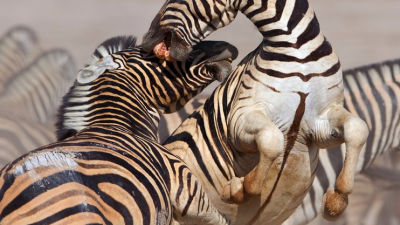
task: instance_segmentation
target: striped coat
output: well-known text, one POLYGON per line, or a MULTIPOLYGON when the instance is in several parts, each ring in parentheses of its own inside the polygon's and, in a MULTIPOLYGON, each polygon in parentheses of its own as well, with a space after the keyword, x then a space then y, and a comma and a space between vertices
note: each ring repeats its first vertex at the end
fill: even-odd
POLYGON ((56 222, 70 224, 185 224, 196 220, 198 224, 229 224, 228 220, 213 207, 199 182, 179 158, 171 154, 157 142, 157 127, 161 110, 173 111, 181 106, 200 90, 217 77, 224 77, 230 72, 230 60, 237 55, 235 48, 227 43, 219 42, 207 42, 198 46, 194 52, 193 57, 182 63, 162 63, 157 58, 149 56, 138 47, 134 47, 134 39, 129 37, 109 39, 96 50, 102 54, 102 58, 79 72, 77 81, 65 97, 58 123, 58 136, 60 141, 37 149, 19 158, 5 166, 0 172, 0 224, 48 224, 56 222), (128 46, 124 51, 112 52, 118 46, 128 46), (111 50, 105 52, 100 49, 111 50))

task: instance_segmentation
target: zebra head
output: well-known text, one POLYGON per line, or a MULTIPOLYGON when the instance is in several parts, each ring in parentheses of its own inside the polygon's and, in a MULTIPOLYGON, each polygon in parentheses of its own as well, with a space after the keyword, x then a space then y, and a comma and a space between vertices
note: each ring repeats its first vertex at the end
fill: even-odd
MULTIPOLYGON (((204 39, 214 31, 227 25, 235 19, 237 12, 232 0, 172 0, 167 0, 152 22, 149 31, 144 35, 142 47, 150 53, 157 45, 162 44, 167 51, 166 52, 170 57, 179 61, 185 61, 192 50, 192 46, 204 39)), ((164 55, 158 55, 161 59, 164 55)))

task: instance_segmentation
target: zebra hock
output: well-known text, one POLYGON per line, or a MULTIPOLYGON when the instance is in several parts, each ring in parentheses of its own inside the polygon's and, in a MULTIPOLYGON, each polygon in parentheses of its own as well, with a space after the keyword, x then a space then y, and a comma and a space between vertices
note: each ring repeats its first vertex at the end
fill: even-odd
MULTIPOLYGON (((227 167, 236 175, 229 178, 226 186, 213 188, 226 199, 241 203, 247 196, 260 195, 265 204, 261 206, 255 218, 261 218, 262 211, 275 211, 272 199, 275 196, 277 202, 286 202, 288 208, 279 220, 289 215, 300 202, 311 185, 317 164, 313 157, 317 155, 319 148, 326 148, 345 143, 346 153, 344 165, 336 181, 335 189, 327 191, 325 204, 327 216, 335 217, 343 211, 347 204, 347 196, 352 192, 358 156, 367 138, 369 132, 366 123, 343 107, 343 81, 340 63, 330 44, 322 34, 316 16, 306 0, 292 0, 246 1, 184 0, 182 1, 167 1, 154 19, 148 32, 145 36, 143 46, 148 51, 155 51, 156 55, 181 60, 186 58, 194 44, 202 40, 215 30, 230 23, 239 11, 246 15, 256 26, 263 37, 263 41, 257 49, 248 55, 239 68, 234 71, 234 75, 239 77, 233 87, 222 87, 230 90, 229 114, 223 115, 227 129, 223 136, 229 138, 224 146, 233 146, 232 149, 224 149, 231 157, 235 151, 249 156, 255 152, 259 153, 259 162, 242 177, 235 176, 242 173, 237 165, 227 167), (284 158, 278 165, 279 169, 275 171, 269 170, 277 158, 284 158), (290 197, 284 196, 281 190, 289 189, 290 197), (292 158, 298 154, 302 157, 298 160, 292 158), (237 188, 241 182, 243 187, 237 188), (295 186, 293 180, 298 181, 295 186)), ((240 167, 245 168, 258 159, 253 158, 240 167)))

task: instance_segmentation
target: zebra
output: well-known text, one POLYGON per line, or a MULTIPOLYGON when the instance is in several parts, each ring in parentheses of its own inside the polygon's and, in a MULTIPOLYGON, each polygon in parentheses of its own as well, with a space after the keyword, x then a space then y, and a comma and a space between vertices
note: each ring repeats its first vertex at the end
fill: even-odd
MULTIPOLYGON (((400 152, 400 112, 399 108, 400 102, 400 59, 398 59, 370 65, 350 70, 344 72, 345 98, 345 107, 367 121, 371 134, 367 140, 366 146, 361 153, 359 162, 357 168, 357 172, 367 170, 370 164, 375 161, 376 157, 388 151, 400 152)), ((326 150, 321 150, 319 156, 319 163, 316 172, 316 178, 302 203, 283 225, 296 225, 305 224, 313 219, 322 211, 323 193, 333 186, 336 178, 343 163, 345 156, 345 147, 342 146, 326 150)))
POLYGON ((25 153, 30 149, 36 148, 55 141, 55 130, 53 122, 58 107, 58 103, 67 90, 67 87, 71 85, 72 80, 75 75, 75 64, 70 54, 66 51, 62 49, 53 49, 44 51, 41 49, 39 41, 34 31, 24 26, 18 26, 10 29, 5 35, 0 38, 0 155, 0 168, 10 161, 25 153))
POLYGON ((159 127, 159 131, 160 139, 161 143, 165 141, 172 133, 191 113, 202 105, 203 105, 209 96, 209 94, 203 94, 203 93, 198 95, 190 101, 186 103, 184 107, 178 111, 174 113, 167 114, 163 114, 160 119, 159 127))
POLYGON ((87 66, 78 73, 76 81, 63 100, 63 104, 60 108, 57 129, 58 142, 41 147, 17 159, 0 170, 0 224, 48 224, 57 222, 68 224, 193 224, 229 224, 227 218, 218 212, 211 204, 200 183, 180 159, 170 153, 157 142, 157 125, 161 111, 172 112, 179 108, 195 94, 216 78, 222 79, 230 73, 231 61, 238 55, 235 47, 225 42, 204 42, 194 47, 193 54, 184 62, 165 63, 153 56, 149 55, 136 45, 133 38, 118 37, 104 43, 96 49, 110 49, 111 55, 105 55, 93 64, 87 66), (111 52, 117 46, 129 46, 120 52, 111 52))
POLYGON ((57 110, 58 102, 67 91, 67 87, 71 84, 72 77, 75 72, 75 65, 69 53, 61 49, 53 49, 42 53, 29 65, 23 68, 4 83, 4 88, 0 95, 0 168, 10 161, 25 153, 30 149, 39 147, 46 144, 50 143, 56 139, 55 134, 54 121, 57 110))
POLYGON ((300 204, 312 184, 318 162, 318 149, 335 146, 345 142, 347 151, 344 164, 333 188, 325 193, 324 212, 327 217, 336 217, 344 211, 347 205, 347 196, 352 192, 358 156, 367 138, 369 131, 366 123, 356 116, 349 113, 343 106, 343 82, 340 62, 329 43, 320 31, 318 21, 307 0, 251 0, 246 1, 232 0, 184 0, 178 1, 170 0, 165 3, 152 22, 149 30, 144 37, 143 46, 146 51, 153 51, 160 58, 184 60, 191 51, 191 46, 203 39, 215 30, 230 23, 240 11, 250 19, 262 35, 263 39, 259 46, 245 57, 229 77, 214 92, 201 109, 187 119, 168 141, 166 147, 185 161, 195 175, 199 177, 210 196, 214 196, 214 204, 236 224, 281 224, 300 204))
POLYGON ((0 39, 0 92, 2 92, 4 88, 4 84, 12 77, 14 73, 16 73, 29 64, 40 54, 41 50, 36 34, 29 28, 24 26, 17 26, 12 28, 4 35, 0 39))
MULTIPOLYGON (((382 194, 389 192, 385 197, 390 199, 390 190, 382 192, 383 187, 372 188, 375 186, 368 177, 377 181, 388 180, 390 186, 400 187, 400 178, 398 170, 393 167, 386 168, 382 165, 388 165, 389 159, 400 156, 400 111, 399 107, 400 103, 400 58, 387 61, 371 64, 343 71, 345 93, 344 106, 351 112, 358 115, 367 122, 370 129, 374 134, 369 136, 366 145, 360 155, 358 171, 365 176, 357 178, 355 186, 362 187, 360 191, 356 189, 349 200, 349 207, 346 211, 346 217, 342 218, 349 224, 357 224, 354 222, 361 222, 360 218, 365 218, 370 221, 368 224, 379 224, 376 222, 371 223, 371 211, 377 209, 370 206, 379 206, 379 210, 384 207, 381 202, 382 194), (381 165, 375 166, 377 157, 383 154, 386 158, 381 159, 381 165), (371 94, 367 96, 361 92, 365 89, 369 89, 371 94), (369 203, 363 203, 368 199, 369 203)), ((320 150, 316 176, 311 187, 302 203, 296 210, 283 224, 288 225, 303 225, 312 221, 315 224, 322 224, 321 219, 314 222, 314 218, 322 212, 323 195, 334 183, 345 157, 345 145, 339 148, 320 150)), ((184 108, 185 112, 180 112, 179 115, 169 115, 165 118, 171 118, 180 117, 177 121, 166 119, 165 127, 159 129, 165 133, 160 133, 161 139, 166 139, 194 110, 203 104, 209 96, 202 96, 193 100, 196 104, 184 108)), ((390 213, 396 216, 398 208, 394 207, 390 213)), ((400 161, 396 160, 393 165, 400 166, 400 161)), ((385 211, 379 214, 388 213, 387 206, 385 211)), ((379 219, 374 217, 375 221, 379 219)))

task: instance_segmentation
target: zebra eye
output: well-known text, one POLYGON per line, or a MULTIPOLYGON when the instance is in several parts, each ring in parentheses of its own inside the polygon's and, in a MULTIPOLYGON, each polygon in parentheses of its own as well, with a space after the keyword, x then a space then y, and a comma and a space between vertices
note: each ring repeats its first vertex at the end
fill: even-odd
POLYGON ((335 129, 332 129, 331 132, 331 136, 334 138, 339 138, 340 136, 339 132, 335 129))

